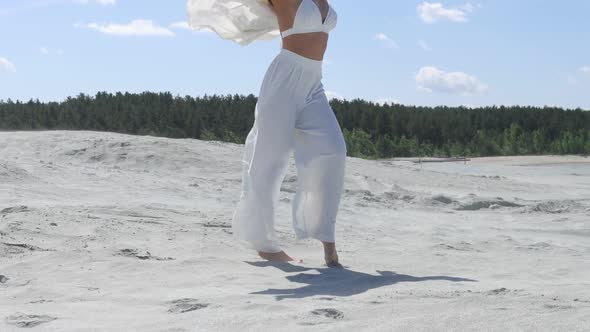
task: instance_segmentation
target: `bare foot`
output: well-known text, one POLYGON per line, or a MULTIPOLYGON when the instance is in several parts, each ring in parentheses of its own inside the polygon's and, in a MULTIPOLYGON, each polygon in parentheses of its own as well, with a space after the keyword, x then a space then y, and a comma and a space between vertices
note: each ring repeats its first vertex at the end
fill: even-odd
POLYGON ((274 253, 264 252, 258 252, 258 253, 260 257, 269 261, 273 261, 286 262, 293 261, 295 260, 284 252, 285 251, 281 251, 279 252, 274 253))
POLYGON ((339 263, 339 260, 335 245, 335 243, 323 242, 322 242, 324 246, 324 250, 326 265, 329 267, 333 267, 340 268, 344 267, 339 263))

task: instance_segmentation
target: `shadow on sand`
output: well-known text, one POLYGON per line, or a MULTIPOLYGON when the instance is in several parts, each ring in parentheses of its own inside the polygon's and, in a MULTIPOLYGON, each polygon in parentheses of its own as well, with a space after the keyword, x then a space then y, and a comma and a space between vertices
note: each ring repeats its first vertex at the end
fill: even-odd
POLYGON ((289 263, 263 262, 245 262, 251 265, 261 267, 274 267, 286 272, 299 272, 299 274, 288 276, 286 277, 289 281, 306 285, 297 288, 281 289, 276 289, 270 288, 263 291, 253 292, 249 294, 258 294, 275 295, 277 300, 292 298, 304 298, 319 295, 345 297, 360 294, 372 289, 404 282, 411 282, 432 281, 439 280, 453 282, 478 282, 475 280, 457 277, 443 276, 431 276, 419 277, 401 274, 390 271, 377 271, 378 275, 374 275, 362 272, 358 272, 345 268, 309 268, 293 265, 289 263), (319 274, 303 273, 311 270, 319 272, 319 274))

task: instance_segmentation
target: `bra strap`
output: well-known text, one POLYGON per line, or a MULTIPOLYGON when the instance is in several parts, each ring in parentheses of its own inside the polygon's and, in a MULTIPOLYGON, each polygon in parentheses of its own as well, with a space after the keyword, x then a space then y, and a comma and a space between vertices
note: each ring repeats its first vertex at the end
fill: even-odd
POLYGON ((289 29, 288 29, 284 31, 280 32, 280 33, 282 37, 283 38, 287 37, 293 34, 293 30, 295 29, 291 28, 289 29))

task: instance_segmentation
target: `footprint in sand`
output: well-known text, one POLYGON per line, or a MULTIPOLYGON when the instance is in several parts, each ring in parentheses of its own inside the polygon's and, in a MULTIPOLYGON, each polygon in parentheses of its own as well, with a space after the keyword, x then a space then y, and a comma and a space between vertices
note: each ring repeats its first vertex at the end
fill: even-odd
POLYGON ((30 211, 27 206, 23 205, 19 206, 17 206, 5 208, 0 211, 0 213, 11 213, 26 212, 30 211))
POLYGON ((579 208, 579 204, 573 201, 569 200, 562 201, 547 201, 541 202, 529 208, 528 212, 537 212, 555 214, 559 214, 571 212, 577 208, 579 208))
POLYGON ((315 315, 324 316, 328 318, 336 319, 340 319, 344 317, 344 313, 340 311, 332 308, 326 308, 324 309, 316 309, 310 312, 315 315))
POLYGON ((39 300, 28 302, 31 304, 44 303, 55 302, 52 300, 41 299, 39 300))
POLYGON ((546 309, 555 310, 566 310, 573 309, 574 307, 570 305, 549 304, 544 304, 544 306, 542 306, 546 309))
POLYGON ((145 254, 141 254, 135 249, 121 249, 116 255, 127 257, 137 258, 141 260, 154 260, 163 261, 174 260, 174 258, 170 257, 162 257, 152 256, 150 252, 146 250, 145 254))
POLYGON ((504 295, 511 292, 512 291, 506 288, 497 288, 499 289, 494 289, 487 292, 488 295, 504 295))
POLYGON ((10 255, 19 255, 23 254, 28 251, 34 252, 35 251, 56 251, 53 249, 44 249, 36 246, 23 243, 10 243, 0 242, 0 256, 2 253, 7 256, 10 255))
POLYGON ((184 313, 192 311, 199 310, 205 308, 210 305, 206 303, 200 303, 197 299, 189 298, 184 298, 168 302, 171 305, 168 312, 173 313, 184 313))
POLYGON ((335 299, 332 297, 321 297, 316 299, 321 300, 331 301, 335 299))
POLYGON ((231 224, 223 222, 215 221, 209 221, 207 222, 202 224, 204 227, 209 228, 231 228, 231 224))
POLYGON ((443 204, 450 204, 455 203, 455 200, 450 197, 440 194, 432 197, 430 198, 434 201, 436 201, 443 204))
POLYGON ((500 198, 489 200, 476 200, 472 202, 462 204, 454 210, 465 211, 476 211, 486 209, 496 209, 504 207, 522 207, 523 205, 507 201, 504 201, 502 198, 500 198))
POLYGON ((17 326, 23 328, 30 328, 35 327, 42 324, 50 322, 58 318, 46 315, 30 315, 18 313, 17 314, 6 317, 6 323, 17 326))

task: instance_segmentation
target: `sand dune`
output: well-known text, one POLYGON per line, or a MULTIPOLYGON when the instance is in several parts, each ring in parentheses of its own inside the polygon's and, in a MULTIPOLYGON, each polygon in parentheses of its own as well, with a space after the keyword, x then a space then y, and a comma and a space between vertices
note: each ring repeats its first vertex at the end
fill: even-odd
POLYGON ((338 247, 345 271, 323 266, 321 244, 311 241, 296 242, 290 224, 290 202, 297 185, 293 161, 283 184, 277 229, 288 253, 304 259, 302 264, 273 264, 260 261, 254 253, 244 250, 233 242, 229 222, 239 195, 242 145, 85 131, 0 132, 0 331, 19 331, 25 328, 42 331, 298 331, 317 329, 329 331, 466 331, 590 331, 590 158, 567 156, 476 158, 468 162, 416 164, 409 160, 369 161, 349 157, 343 198, 337 229, 338 247))

